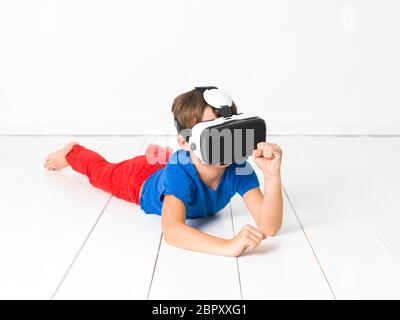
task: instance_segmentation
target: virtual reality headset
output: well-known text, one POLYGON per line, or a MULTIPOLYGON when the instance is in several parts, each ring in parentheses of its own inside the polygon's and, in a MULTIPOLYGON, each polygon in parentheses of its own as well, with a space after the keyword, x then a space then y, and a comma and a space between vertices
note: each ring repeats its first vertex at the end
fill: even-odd
POLYGON ((233 102, 229 95, 222 90, 212 86, 205 87, 195 87, 194 91, 199 91, 203 93, 203 97, 207 104, 214 108, 219 117, 214 120, 204 121, 198 123, 191 128, 182 128, 175 117, 175 126, 179 134, 185 138, 194 154, 204 163, 216 165, 236 163, 241 162, 247 159, 257 147, 257 143, 266 141, 266 125, 264 120, 257 116, 246 115, 242 113, 236 114, 232 114, 232 109, 233 102))

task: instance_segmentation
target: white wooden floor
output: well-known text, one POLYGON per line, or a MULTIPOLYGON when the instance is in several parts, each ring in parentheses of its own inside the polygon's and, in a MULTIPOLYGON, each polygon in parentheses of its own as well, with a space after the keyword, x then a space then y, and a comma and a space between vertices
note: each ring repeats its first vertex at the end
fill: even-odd
MULTIPOLYGON (((147 143, 152 142, 176 147, 174 137, 134 137, 0 136, 0 299, 224 299, 343 299, 400 298, 400 137, 340 137, 280 136, 271 137, 269 141, 278 143, 284 151, 282 168, 284 195, 284 225, 278 236, 268 239, 256 250, 236 259, 189 252, 167 245, 162 236, 159 216, 144 214, 138 206, 113 197, 91 186, 86 178, 68 168, 59 172, 46 171, 42 164, 46 155, 72 139, 101 153, 110 161, 117 162, 143 152, 147 143)), ((189 222, 205 231, 221 237, 232 237, 245 223, 253 223, 240 197, 235 197, 221 213, 208 220, 196 220, 189 222)))

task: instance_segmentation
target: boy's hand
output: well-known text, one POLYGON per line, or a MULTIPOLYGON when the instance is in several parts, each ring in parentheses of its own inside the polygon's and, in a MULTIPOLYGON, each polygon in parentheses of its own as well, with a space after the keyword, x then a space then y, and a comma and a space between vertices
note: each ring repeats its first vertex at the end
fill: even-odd
POLYGON ((281 159, 282 155, 282 151, 280 147, 276 144, 263 142, 257 143, 257 148, 253 152, 253 158, 258 167, 263 171, 264 175, 269 176, 276 176, 280 174, 281 159))
POLYGON ((245 250, 250 249, 254 249, 260 244, 262 240, 266 239, 266 237, 261 231, 254 227, 250 225, 245 225, 237 235, 233 239, 229 240, 228 245, 228 255, 236 257, 240 256, 245 250))

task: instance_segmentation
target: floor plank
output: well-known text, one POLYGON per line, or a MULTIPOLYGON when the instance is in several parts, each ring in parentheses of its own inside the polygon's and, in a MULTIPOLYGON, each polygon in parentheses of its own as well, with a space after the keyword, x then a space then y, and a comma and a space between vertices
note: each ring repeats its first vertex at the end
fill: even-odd
POLYGON ((364 217, 371 227, 382 239, 400 262, 400 246, 398 225, 400 227, 400 202, 398 198, 400 191, 400 172, 398 168, 400 161, 400 137, 385 137, 373 138, 369 137, 319 138, 311 138, 301 137, 300 140, 313 157, 345 195, 349 203, 360 216, 364 217))
MULTIPOLYGON (((226 257, 204 254, 180 249, 166 244, 163 238, 162 241, 149 298, 152 299, 241 299, 237 267, 235 258, 226 257)), ((188 220, 189 224, 203 231, 216 236, 227 238, 232 238, 233 232, 229 205, 214 217, 205 219, 188 220)))
MULTIPOLYGON (((109 198, 107 194, 90 186, 86 177, 77 174, 69 168, 61 171, 46 171, 43 166, 43 160, 48 153, 60 148, 72 139, 69 137, 57 137, 53 138, 40 138, 41 143, 35 142, 5 159, 13 158, 16 164, 22 163, 22 159, 30 159, 32 171, 10 187, 0 197, 0 251, 2 252, 0 264, 0 297, 8 299, 49 299, 53 293, 75 255, 109 198)), ((29 166, 25 165, 24 170, 29 166)))
MULTIPOLYGON (((135 204, 113 197, 62 285, 56 295, 55 299, 145 299, 147 296, 161 237, 160 222, 159 216, 153 215, 147 215, 135 204)), ((148 142, 155 142, 155 138, 116 138, 112 148, 106 152, 102 152, 107 160, 115 162, 124 160, 143 153, 148 142)))
MULTIPOLYGON (((239 299, 241 298, 237 266, 234 258, 224 257, 199 253, 180 249, 169 245, 162 239, 161 245, 154 276, 149 296, 150 299, 239 299)), ((232 238, 233 234, 230 209, 229 205, 214 217, 206 219, 187 220, 187 223, 205 232, 224 238, 232 238)), ((167 137, 167 144, 177 150, 177 145, 175 137, 167 137)))
POLYGON ((299 217, 317 256, 337 298, 342 299, 369 299, 400 298, 400 283, 399 266, 397 261, 362 217, 354 211, 338 188, 317 165, 303 147, 294 138, 286 137, 277 139, 284 151, 282 168, 283 182, 295 211, 299 217))
POLYGON ((34 137, 26 136, 0 136, 0 160, 5 157, 9 156, 10 154, 14 152, 28 143, 33 141, 35 139, 34 137))
POLYGON ((10 151, 3 156, 0 160, 0 194, 10 186, 26 175, 33 171, 34 168, 43 168, 42 164, 46 154, 50 150, 56 147, 58 141, 65 141, 65 138, 50 137, 46 137, 35 139, 20 138, 24 141, 16 142, 20 139, 13 139, 14 142, 7 143, 10 151))
MULTIPOLYGON (((284 216, 282 228, 276 236, 267 238, 258 248, 242 255, 238 259, 242 290, 244 299, 333 299, 334 297, 314 255, 312 250, 290 205, 284 194, 284 216)), ((238 233, 245 224, 256 225, 241 197, 237 194, 231 201, 235 233, 238 233)), ((264 191, 264 179, 260 170, 256 170, 261 186, 261 190, 264 191)), ((249 161, 253 167, 257 168, 253 161, 249 161)))

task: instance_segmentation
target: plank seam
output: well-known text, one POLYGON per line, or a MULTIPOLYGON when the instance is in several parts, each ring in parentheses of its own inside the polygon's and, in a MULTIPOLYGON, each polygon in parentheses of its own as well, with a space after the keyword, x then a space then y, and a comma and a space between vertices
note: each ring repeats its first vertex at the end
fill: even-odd
MULTIPOLYGON (((239 261, 239 257, 235 257, 237 270, 238 278, 239 287, 241 300, 243 300, 243 294, 241 278, 240 273, 239 261)), ((233 217, 233 212, 231 202, 230 200, 229 204, 230 212, 232 227, 233 236, 235 236, 235 231, 233 217)))
MULTIPOLYGON (((17 179, 13 181, 8 185, 2 189, 0 189, 0 195, 6 191, 7 189, 8 188, 13 186, 18 183, 27 176, 35 173, 34 169, 36 168, 32 165, 24 172, 22 176, 18 177, 17 179)), ((37 140, 30 141, 18 147, 12 152, 8 154, 7 155, 7 156, 0 158, 0 162, 4 159, 9 155, 15 153, 13 152, 17 152, 27 146, 38 140, 36 139, 37 140)), ((53 146, 54 144, 55 143, 50 143, 49 146, 53 146)))
POLYGON ((325 171, 319 161, 314 158, 308 148, 300 140, 297 136, 295 137, 298 142, 303 148, 309 156, 330 181, 335 186, 346 201, 348 206, 349 206, 351 211, 353 212, 362 219, 374 234, 381 242, 383 245, 395 259, 397 263, 400 263, 400 257, 398 257, 390 247, 388 243, 385 240, 371 224, 365 216, 361 214, 361 211, 356 204, 351 201, 350 199, 331 176, 325 171))
POLYGON ((105 210, 113 197, 111 194, 101 211, 95 222, 89 231, 81 246, 70 264, 61 280, 52 296, 51 296, 50 300, 53 300, 64 282, 70 271, 77 260, 79 256, 89 239, 98 223, 103 215, 105 211, 105 210))
POLYGON ((336 295, 322 266, 314 248, 305 230, 290 198, 285 188, 282 183, 282 188, 287 199, 299 224, 308 243, 323 275, 333 296, 336 301, 337 299, 336 295))
MULTIPOLYGON (((22 176, 18 177, 17 179, 13 181, 6 187, 2 189, 0 189, 0 195, 6 191, 7 189, 8 188, 13 186, 18 183, 27 176, 35 173, 35 166, 31 165, 28 169, 26 169, 22 176)), ((17 152, 22 149, 25 148, 30 145, 37 141, 38 141, 38 139, 34 139, 30 141, 29 141, 18 147, 12 152, 10 153, 12 154, 15 152, 17 152)), ((55 144, 56 143, 52 142, 48 144, 49 148, 55 145, 55 144)), ((0 162, 6 158, 7 156, 6 157, 2 157, 0 160, 0 162)))
MULTIPOLYGON (((156 258, 155 259, 151 277, 147 294, 146 299, 147 300, 149 300, 152 286, 156 270, 157 265, 163 237, 163 233, 161 232, 157 250, 156 258)), ((146 139, 143 139, 143 143, 142 144, 138 150, 142 150, 146 144, 147 143, 149 143, 152 139, 154 140, 158 138, 157 137, 161 136, 164 137, 167 135, 150 135, 152 136, 146 135, 141 135, 146 139)))
MULTIPOLYGON (((110 202, 114 195, 110 194, 109 198, 100 213, 95 222, 81 246, 71 263, 66 272, 62 278, 54 293, 51 298, 52 301, 54 299, 65 280, 79 256, 89 239, 98 223, 103 215, 110 202)), ((143 148, 145 144, 148 139, 143 139, 143 140, 138 148, 138 152, 139 151, 143 148)), ((112 138, 116 135, 100 135, 97 137, 108 137, 112 138)), ((72 135, 73 138, 77 138, 82 137, 82 135, 72 135)), ((98 145, 99 141, 95 142, 93 147, 98 145)), ((66 136, 71 136, 69 135, 65 135, 66 136)), ((59 136, 63 136, 63 135, 59 135, 59 136)))
POLYGON ((33 139, 33 140, 28 141, 14 148, 10 151, 3 155, 0 159, 0 161, 1 161, 14 153, 19 151, 21 149, 37 140, 33 139))
POLYGON ((0 196, 2 196, 2 194, 6 192, 6 190, 13 186, 17 184, 26 177, 30 175, 36 173, 32 170, 34 170, 34 168, 31 168, 31 170, 27 170, 23 175, 19 177, 15 180, 11 182, 5 187, 1 189, 0 190, 0 196))
POLYGON ((162 242, 163 237, 163 233, 161 233, 156 256, 153 269, 152 274, 150 281, 148 292, 146 298, 146 300, 149 300, 150 295, 155 273, 157 265, 159 254, 162 242))

